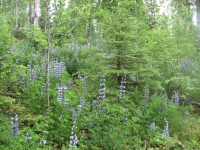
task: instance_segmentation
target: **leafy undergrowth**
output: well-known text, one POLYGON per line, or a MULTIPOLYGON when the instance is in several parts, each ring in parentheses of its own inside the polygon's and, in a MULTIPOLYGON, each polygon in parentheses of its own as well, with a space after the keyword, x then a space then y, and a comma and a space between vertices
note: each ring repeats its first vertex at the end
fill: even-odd
MULTIPOLYGON (((128 100, 115 103, 104 102, 103 109, 95 108, 91 109, 91 105, 85 105, 79 114, 76 114, 76 125, 74 125, 73 114, 72 110, 68 109, 60 104, 54 107, 54 108, 48 115, 44 114, 42 115, 31 113, 21 105, 17 104, 1 107, 2 111, 0 115, 0 120, 1 124, 0 131, 1 131, 0 138, 0 149, 11 149, 15 150, 26 149, 50 149, 54 150, 61 149, 61 150, 68 149, 71 143, 73 146, 73 138, 72 133, 78 137, 76 147, 70 149, 91 150, 104 150, 115 149, 119 150, 124 149, 124 150, 141 149, 161 149, 165 150, 172 149, 200 149, 200 120, 198 116, 194 114, 185 115, 184 113, 186 109, 182 106, 178 106, 167 101, 167 108, 163 107, 163 98, 158 96, 153 96, 149 98, 148 108, 144 107, 144 104, 140 105, 140 111, 135 104, 128 100), (10 118, 17 113, 19 116, 19 131, 17 136, 12 137, 11 135, 12 127, 10 118), (165 137, 163 133, 166 126, 166 119, 168 123, 169 137, 165 137), (154 129, 150 127, 151 123, 155 123, 154 129), (28 133, 30 140, 26 135, 28 133), (125 105, 127 109, 123 109, 125 105), (74 130, 71 129, 76 126, 74 130)), ((192 111, 192 105, 187 108, 192 111)))

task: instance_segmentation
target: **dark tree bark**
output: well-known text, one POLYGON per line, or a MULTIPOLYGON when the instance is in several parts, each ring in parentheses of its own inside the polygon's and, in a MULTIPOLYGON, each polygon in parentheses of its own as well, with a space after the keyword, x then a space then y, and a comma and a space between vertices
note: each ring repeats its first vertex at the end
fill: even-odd
POLYGON ((200 25, 200 0, 196 0, 196 8, 197 12, 196 17, 197 25, 200 25))

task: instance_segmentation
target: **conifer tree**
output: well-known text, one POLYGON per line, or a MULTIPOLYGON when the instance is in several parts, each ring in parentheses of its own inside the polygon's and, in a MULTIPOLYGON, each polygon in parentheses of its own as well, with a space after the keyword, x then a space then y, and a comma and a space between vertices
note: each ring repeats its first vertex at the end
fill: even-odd
POLYGON ((145 16, 141 16, 142 12, 144 8, 143 4, 136 2, 125 1, 121 1, 116 3, 108 9, 106 4, 102 3, 102 8, 104 8, 104 19, 101 23, 102 28, 101 29, 102 37, 99 43, 103 43, 101 48, 100 48, 95 51, 97 58, 96 58, 98 66, 100 66, 100 70, 104 73, 110 76, 116 76, 118 85, 122 84, 121 83, 122 75, 137 75, 141 74, 146 71, 148 72, 147 63, 147 57, 148 51, 144 51, 143 47, 144 48, 146 41, 145 33, 148 29, 148 25, 146 19, 145 21, 145 16))
MULTIPOLYGON (((18 79, 17 73, 22 72, 23 67, 18 65, 19 64, 15 64, 14 60, 15 56, 13 53, 12 43, 13 44, 15 40, 15 38, 10 35, 10 31, 8 25, 0 21, 0 81, 1 79, 0 88, 0 95, 9 96, 13 95, 14 96, 16 85, 20 84, 19 81, 19 77, 18 79)), ((18 87, 17 87, 18 89, 20 88, 18 87)))

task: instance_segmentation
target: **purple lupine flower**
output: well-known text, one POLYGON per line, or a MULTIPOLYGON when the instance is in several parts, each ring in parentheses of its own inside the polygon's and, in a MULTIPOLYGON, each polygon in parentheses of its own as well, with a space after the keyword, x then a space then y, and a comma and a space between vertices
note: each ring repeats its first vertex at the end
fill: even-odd
POLYGON ((97 101, 93 101, 92 104, 93 104, 93 108, 96 109, 98 108, 98 102, 97 101))
POLYGON ((103 100, 107 97, 105 96, 106 94, 106 89, 105 85, 106 85, 105 83, 106 81, 103 75, 101 75, 99 79, 99 91, 97 95, 94 96, 98 99, 92 102, 92 103, 94 110, 94 112, 95 110, 97 114, 98 112, 96 111, 100 110, 101 112, 105 112, 105 106, 102 104, 103 100))
POLYGON ((150 130, 154 131, 155 129, 155 122, 154 122, 150 124, 150 130))
POLYGON ((75 133, 76 128, 77 130, 76 123, 76 116, 74 120, 73 117, 75 116, 74 113, 75 115, 75 110, 74 109, 70 110, 72 111, 72 115, 73 125, 71 129, 72 130, 70 138, 69 150, 74 149, 78 148, 77 147, 78 142, 78 138, 76 134, 75 133))
POLYGON ((55 77, 57 77, 59 75, 63 74, 66 69, 66 66, 64 62, 58 62, 57 60, 53 60, 55 61, 52 61, 52 70, 55 77))
POLYGON ((62 101, 63 95, 62 97, 63 93, 62 88, 60 85, 57 89, 57 98, 60 105, 62 102, 62 101))
POLYGON ((73 84, 73 82, 69 81, 67 83, 68 88, 71 89, 73 84))
POLYGON ((101 75, 99 80, 100 82, 99 93, 99 97, 97 97, 101 100, 100 101, 104 99, 105 99, 106 90, 105 85, 106 80, 105 79, 103 75, 101 75))
POLYGON ((188 108, 186 106, 186 111, 184 113, 187 117, 189 114, 188 108))
MULTIPOLYGON (((35 82, 37 78, 36 73, 34 69, 33 70, 29 64, 28 66, 28 74, 30 75, 29 82, 35 82)), ((30 84, 29 87, 30 89, 30 84)))
POLYGON ((45 145, 48 143, 44 140, 40 140, 40 144, 45 145))
POLYGON ((63 74, 66 69, 65 63, 64 62, 60 62, 60 66, 61 74, 63 74))
POLYGON ((17 136, 18 134, 19 129, 18 124, 18 114, 17 114, 13 117, 11 117, 11 121, 12 127, 11 136, 17 136))
POLYGON ((32 70, 31 79, 31 81, 35 82, 37 77, 36 78, 36 74, 35 70, 32 70))
POLYGON ((30 140, 28 141, 32 140, 32 138, 27 131, 25 134, 27 140, 30 140))
POLYGON ((144 101, 147 106, 149 99, 149 88, 145 87, 145 90, 144 101))
POLYGON ((72 106, 72 109, 70 110, 72 114, 72 121, 76 122, 77 116, 74 108, 72 106))
POLYGON ((120 95, 119 99, 121 100, 124 99, 126 90, 125 91, 126 87, 126 77, 123 77, 121 81, 120 90, 120 95))
POLYGON ((168 122, 165 117, 164 120, 166 124, 163 131, 163 134, 166 139, 169 138, 169 131, 168 126, 168 122))
POLYGON ((179 105, 179 95, 177 91, 175 93, 175 104, 178 105, 179 105))
POLYGON ((72 115, 73 126, 72 126, 71 130, 72 130, 70 138, 69 150, 74 149, 78 148, 77 147, 78 142, 78 138, 76 134, 75 133, 76 128, 77 130, 76 122, 78 113, 79 114, 80 114, 85 103, 85 101, 82 97, 80 100, 80 104, 78 105, 78 109, 77 113, 76 113, 74 108, 71 109, 72 115))
POLYGON ((124 113, 128 113, 130 111, 128 109, 124 109, 124 113))
POLYGON ((26 132, 25 135, 27 137, 29 137, 29 133, 26 132))
POLYGON ((64 84, 57 84, 58 88, 57 86, 57 97, 59 104, 61 104, 63 99, 63 95, 65 95, 67 93, 68 89, 64 84))
POLYGON ((48 143, 46 142, 48 141, 44 140, 44 136, 43 136, 39 143, 39 144, 46 145, 48 143))
POLYGON ((78 140, 78 138, 76 134, 72 134, 74 135, 70 136, 70 141, 69 150, 72 150, 77 148, 78 140))
POLYGON ((128 121, 128 118, 123 116, 122 119, 124 121, 128 121))
POLYGON ((82 105, 82 107, 85 103, 85 101, 82 97, 80 100, 80 105, 82 105))
POLYGON ((10 49, 10 53, 13 53, 14 52, 14 48, 12 46, 10 49))
POLYGON ((32 137, 27 137, 27 140, 30 140, 28 141, 32 140, 32 137))
POLYGON ((80 104, 78 106, 78 114, 80 114, 85 103, 84 99, 82 97, 80 100, 80 104))

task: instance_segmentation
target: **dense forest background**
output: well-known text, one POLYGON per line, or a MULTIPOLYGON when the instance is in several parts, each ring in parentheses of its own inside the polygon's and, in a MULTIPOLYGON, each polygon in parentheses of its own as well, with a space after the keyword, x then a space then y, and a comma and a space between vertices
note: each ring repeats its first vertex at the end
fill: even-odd
POLYGON ((38 150, 42 149, 79 150, 119 150, 148 149, 200 149, 200 120, 199 116, 200 104, 200 18, 200 1, 183 0, 71 0, 0 0, 0 126, 0 150, 38 150))

